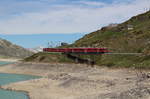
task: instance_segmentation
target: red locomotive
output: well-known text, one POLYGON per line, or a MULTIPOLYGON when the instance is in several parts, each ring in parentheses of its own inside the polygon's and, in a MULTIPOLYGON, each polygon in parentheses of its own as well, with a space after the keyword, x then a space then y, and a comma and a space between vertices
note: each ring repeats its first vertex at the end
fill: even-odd
POLYGON ((65 53, 69 53, 82 54, 99 54, 108 53, 109 52, 107 48, 44 48, 43 51, 46 52, 56 52, 65 53))

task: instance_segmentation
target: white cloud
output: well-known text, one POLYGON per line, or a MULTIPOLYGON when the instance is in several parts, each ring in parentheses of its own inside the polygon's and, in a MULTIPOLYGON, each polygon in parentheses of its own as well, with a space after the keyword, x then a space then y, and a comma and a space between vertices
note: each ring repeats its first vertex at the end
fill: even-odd
POLYGON ((91 32, 98 29, 99 29, 103 26, 107 25, 110 23, 119 23, 124 21, 135 15, 145 12, 145 8, 150 8, 150 1, 148 0, 137 0, 130 3, 124 3, 106 4, 98 2, 99 3, 93 2, 82 2, 82 3, 90 5, 103 5, 103 7, 98 7, 92 8, 83 6, 71 5, 60 5, 50 6, 49 8, 42 10, 34 12, 27 12, 20 15, 12 16, 8 18, 4 19, 0 19, 0 33, 11 34, 27 34, 46 33, 62 33, 91 32))
POLYGON ((93 1, 80 1, 77 3, 83 4, 89 6, 98 6, 96 7, 106 6, 106 3, 93 1))

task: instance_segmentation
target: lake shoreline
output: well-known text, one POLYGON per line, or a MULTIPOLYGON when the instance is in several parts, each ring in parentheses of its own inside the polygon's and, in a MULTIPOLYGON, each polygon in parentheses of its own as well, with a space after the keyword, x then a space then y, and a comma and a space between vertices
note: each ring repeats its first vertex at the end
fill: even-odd
MULTIPOLYGON (((16 92, 16 94, 23 94, 28 98, 26 99, 31 99, 28 91, 22 90, 16 90, 12 88, 4 88, 3 86, 15 83, 25 81, 29 81, 27 80, 23 80, 19 81, 15 81, 14 83, 14 81, 7 84, 6 82, 6 84, 2 83, 1 83, 0 87, 0 91, 3 92, 3 91, 6 92, 4 91, 8 92, 12 92, 12 93, 16 92)), ((2 65, 1 66, 5 68, 5 66, 17 64, 15 63, 19 62, 19 59, 0 59, 0 61, 1 63, 2 61, 2 65), (7 63, 5 64, 3 64, 3 63, 7 63)), ((14 75, 19 75, 32 76, 36 76, 38 75, 33 75, 18 73, 20 74, 9 72, 2 71, 4 72, 0 72, 0 74, 4 74, 2 73, 9 75, 13 74, 14 75)), ((2 78, 1 80, 3 81, 5 79, 2 78)), ((2 77, 6 77, 4 76, 6 75, 2 76, 2 77)))
POLYGON ((0 58, 0 61, 11 62, 18 62, 20 59, 15 58, 17 59, 9 58, 0 58))
POLYGON ((10 88, 4 88, 1 86, 0 85, 0 89, 5 90, 18 92, 22 92, 26 94, 25 95, 29 98, 27 99, 31 99, 28 91, 21 90, 17 90, 10 88))
MULTIPOLYGON (((94 66, 96 67, 92 68, 89 66, 82 64, 76 64, 54 63, 35 63, 29 62, 31 63, 21 62, 16 62, 15 64, 11 64, 3 67, 0 67, 0 72, 6 73, 24 74, 31 75, 35 75, 42 76, 42 78, 29 80, 25 81, 22 81, 2 86, 5 89, 22 90, 28 93, 31 99, 50 99, 48 98, 57 99, 67 99, 65 98, 74 99, 82 99, 83 97, 87 99, 96 99, 93 97, 98 97, 99 94, 102 99, 110 98, 112 96, 116 97, 118 95, 113 93, 120 93, 120 95, 124 95, 128 98, 132 97, 125 94, 130 92, 130 90, 133 90, 140 87, 135 85, 137 84, 136 83, 141 76, 141 75, 146 74, 150 71, 146 71, 142 70, 142 74, 140 70, 128 69, 111 69, 106 67, 102 67, 94 66), (138 72, 139 78, 137 75, 138 72), (38 94, 41 93, 40 95, 38 94)), ((149 88, 150 84, 148 83, 150 80, 148 78, 141 82, 140 81, 140 86, 145 90, 144 88, 149 88)), ((146 92, 141 92, 144 96, 143 95, 141 99, 149 99, 150 95, 146 92)), ((121 99, 122 96, 118 96, 118 99, 121 99)), ((137 98, 138 98, 138 96, 132 95, 133 96, 137 98)))

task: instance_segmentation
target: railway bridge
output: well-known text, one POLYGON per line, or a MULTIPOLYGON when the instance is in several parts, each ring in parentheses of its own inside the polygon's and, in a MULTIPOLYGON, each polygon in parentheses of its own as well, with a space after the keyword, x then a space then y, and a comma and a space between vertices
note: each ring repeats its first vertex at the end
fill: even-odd
POLYGON ((115 55, 142 55, 142 53, 115 53, 110 51, 106 48, 44 48, 43 51, 46 52, 57 53, 61 53, 65 55, 67 55, 65 56, 79 63, 85 63, 93 65, 95 64, 94 57, 91 59, 92 58, 88 59, 84 59, 80 57, 81 53, 83 55, 91 55, 89 56, 96 55, 108 54, 115 55))
POLYGON ((99 55, 111 52, 107 50, 109 49, 105 48, 44 48, 43 51, 46 52, 57 53, 61 53, 65 55, 67 55, 65 56, 73 60, 78 63, 84 63, 89 64, 93 66, 95 63, 94 59, 84 59, 80 57, 81 53, 83 55, 99 55))

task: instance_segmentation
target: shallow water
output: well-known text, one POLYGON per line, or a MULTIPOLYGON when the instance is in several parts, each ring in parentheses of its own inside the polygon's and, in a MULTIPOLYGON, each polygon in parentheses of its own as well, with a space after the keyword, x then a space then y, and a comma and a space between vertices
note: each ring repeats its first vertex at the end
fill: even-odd
POLYGON ((15 82, 28 80, 33 79, 40 78, 37 76, 27 75, 15 74, 1 73, 0 74, 0 85, 3 85, 15 82))
POLYGON ((9 91, 0 89, 0 99, 29 99, 29 98, 26 94, 25 92, 21 92, 9 91))
POLYGON ((2 66, 13 63, 14 62, 10 62, 0 61, 0 66, 2 66))
MULTIPOLYGON (((16 74, 1 73, 0 74, 0 85, 3 85, 12 83, 22 81, 33 79, 40 78, 39 76, 26 75, 16 74)), ((0 99, 29 99, 29 96, 28 98, 27 93, 23 92, 10 91, 6 90, 0 89, 0 99)), ((1 67, 2 66, 8 64, 10 64, 10 62, 0 62, 1 67)))

